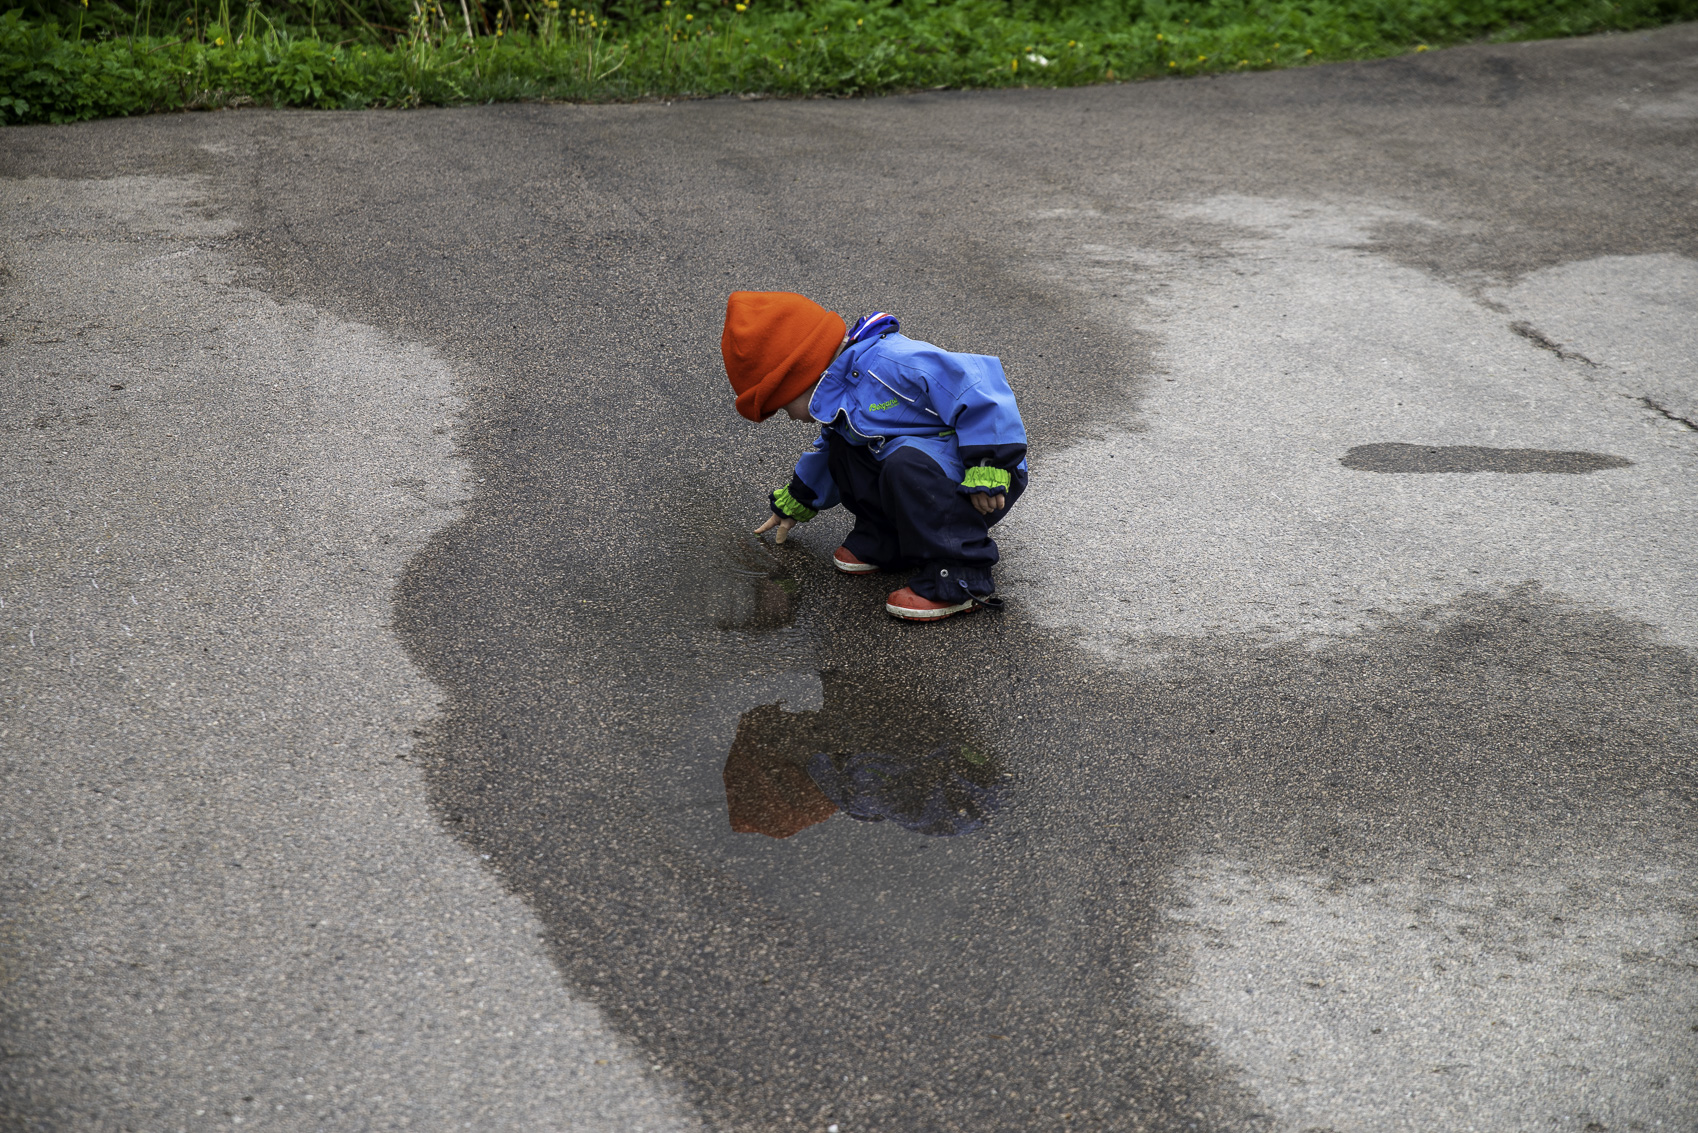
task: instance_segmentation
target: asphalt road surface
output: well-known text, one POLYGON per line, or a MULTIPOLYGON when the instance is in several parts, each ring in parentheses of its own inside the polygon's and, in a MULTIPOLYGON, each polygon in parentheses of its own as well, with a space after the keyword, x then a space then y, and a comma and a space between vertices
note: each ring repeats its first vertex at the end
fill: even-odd
POLYGON ((1698 1122, 1698 523, 1698 26, 1638 35, 1440 52, 1379 63, 1065 91, 349 114, 233 112, 0 132, 0 437, 5 674, 0 1061, 7 1129, 452 1129, 1539 1131, 1691 1130, 1698 1122), (844 516, 823 514, 780 548, 749 535, 808 431, 735 416, 717 357, 722 302, 731 288, 794 288, 849 315, 888 309, 914 337, 1003 357, 1032 437, 1033 487, 999 528, 1006 611, 911 627, 881 613, 890 580, 831 571, 844 516))

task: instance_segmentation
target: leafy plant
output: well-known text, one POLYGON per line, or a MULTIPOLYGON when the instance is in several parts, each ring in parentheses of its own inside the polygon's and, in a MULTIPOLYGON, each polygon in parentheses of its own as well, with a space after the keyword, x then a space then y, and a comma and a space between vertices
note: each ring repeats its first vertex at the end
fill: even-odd
POLYGON ((503 99, 619 99, 752 92, 847 95, 937 87, 1053 86, 1385 56, 1478 38, 1519 39, 1637 28, 1698 17, 1698 0, 911 0, 609 0, 603 7, 560 7, 561 0, 264 0, 117 0, 26 0, 28 6, 0 14, 0 122, 51 122, 243 103, 312 107, 449 105, 503 99))

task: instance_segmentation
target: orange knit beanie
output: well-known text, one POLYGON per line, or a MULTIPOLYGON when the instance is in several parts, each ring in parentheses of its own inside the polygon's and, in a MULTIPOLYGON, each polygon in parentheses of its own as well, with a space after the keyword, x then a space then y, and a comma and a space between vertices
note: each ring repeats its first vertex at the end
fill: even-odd
POLYGON ((801 295, 788 292, 735 292, 728 297, 721 351, 727 375, 736 394, 737 411, 750 420, 761 421, 805 391, 829 366, 847 329, 842 318, 801 295))

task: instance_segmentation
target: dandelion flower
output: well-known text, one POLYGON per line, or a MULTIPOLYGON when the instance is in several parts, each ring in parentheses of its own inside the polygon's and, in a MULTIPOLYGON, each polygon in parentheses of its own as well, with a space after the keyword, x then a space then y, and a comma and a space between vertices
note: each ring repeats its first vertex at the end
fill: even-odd
POLYGON ((856 21, 856 26, 859 27, 863 25, 863 20, 859 18, 856 21))
POLYGON ((1068 44, 1069 49, 1077 45, 1075 41, 1070 40, 1068 44))
POLYGON ((735 10, 740 13, 746 11, 747 5, 743 3, 739 3, 735 5, 735 10))
POLYGON ((1162 33, 1158 33, 1155 37, 1157 41, 1163 41, 1164 37, 1162 33))
POLYGON ((1416 52, 1424 52, 1429 49, 1427 45, 1423 44, 1419 45, 1415 48, 1416 52))
POLYGON ((225 41, 223 37, 216 37, 215 40, 215 45, 220 46, 224 45, 225 41))
POLYGON ((686 14, 685 18, 687 22, 688 21, 693 21, 693 14, 686 14))
POLYGON ((1175 61, 1170 61, 1169 64, 1170 68, 1178 66, 1175 61))

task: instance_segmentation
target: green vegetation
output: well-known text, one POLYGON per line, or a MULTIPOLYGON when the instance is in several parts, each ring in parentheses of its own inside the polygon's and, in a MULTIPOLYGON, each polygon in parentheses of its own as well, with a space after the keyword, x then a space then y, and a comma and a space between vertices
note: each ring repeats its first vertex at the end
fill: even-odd
POLYGON ((1698 17, 1698 0, 964 0, 601 0, 598 7, 574 8, 576 0, 95 0, 37 0, 0 16, 0 122, 64 122, 96 117, 245 104, 320 107, 448 105, 511 99, 621 99, 751 92, 847 95, 942 87, 1064 86, 1108 80, 1292 66, 1312 62, 1385 56, 1481 38, 1526 39, 1640 28, 1698 17))

